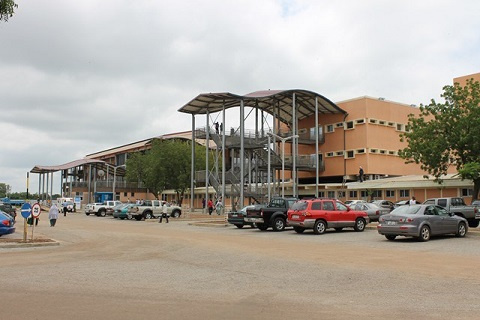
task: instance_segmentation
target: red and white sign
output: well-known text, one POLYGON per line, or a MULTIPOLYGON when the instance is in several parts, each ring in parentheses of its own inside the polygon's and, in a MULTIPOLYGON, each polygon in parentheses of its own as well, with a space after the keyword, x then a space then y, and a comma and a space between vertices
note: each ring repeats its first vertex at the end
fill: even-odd
POLYGON ((32 215, 35 219, 36 218, 40 215, 41 212, 41 208, 39 204, 37 203, 35 203, 32 207, 32 215))

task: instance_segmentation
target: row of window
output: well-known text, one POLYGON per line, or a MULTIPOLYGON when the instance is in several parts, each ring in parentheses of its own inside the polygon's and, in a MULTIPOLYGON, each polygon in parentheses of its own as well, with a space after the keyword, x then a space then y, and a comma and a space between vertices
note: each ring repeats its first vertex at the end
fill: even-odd
MULTIPOLYGON (((355 158, 355 155, 360 154, 365 154, 367 149, 363 148, 359 148, 361 149, 350 150, 344 151, 342 150, 338 151, 328 152, 324 155, 327 157, 331 157, 342 156, 346 158, 347 159, 355 158)), ((373 154, 380 154, 397 156, 399 151, 373 148, 369 148, 368 151, 373 154)))
POLYGON ((404 132, 408 131, 407 125, 400 123, 383 120, 376 119, 372 118, 366 119, 358 119, 344 122, 340 122, 333 124, 326 124, 326 133, 330 133, 334 132, 336 128, 341 128, 345 130, 350 130, 354 129, 356 125, 364 124, 368 122, 370 124, 381 125, 389 127, 395 128, 396 131, 404 132))

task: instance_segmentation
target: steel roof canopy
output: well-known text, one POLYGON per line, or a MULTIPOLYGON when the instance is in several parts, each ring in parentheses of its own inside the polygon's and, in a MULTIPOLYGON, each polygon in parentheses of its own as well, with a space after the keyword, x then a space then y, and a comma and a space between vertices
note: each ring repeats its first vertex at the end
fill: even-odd
POLYGON ((256 107, 270 114, 279 113, 277 116, 283 123, 292 123, 292 107, 295 93, 296 118, 300 120, 315 114, 315 100, 318 99, 318 112, 321 114, 330 114, 339 113, 343 114, 347 113, 331 101, 325 97, 314 92, 305 90, 292 89, 290 90, 270 90, 258 91, 242 96, 226 92, 220 93, 205 93, 199 95, 178 110, 180 112, 194 114, 206 114, 207 112, 220 112, 224 107, 226 109, 240 106, 242 99, 245 107, 256 107), (279 112, 274 111, 278 107, 279 112))

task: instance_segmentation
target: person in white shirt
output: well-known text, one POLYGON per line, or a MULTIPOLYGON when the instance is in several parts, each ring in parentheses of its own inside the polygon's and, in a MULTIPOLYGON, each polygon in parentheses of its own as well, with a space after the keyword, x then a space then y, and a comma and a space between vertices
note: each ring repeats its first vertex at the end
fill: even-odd
POLYGON ((415 198, 416 197, 412 197, 410 201, 409 202, 410 205, 415 204, 417 204, 417 202, 415 198))
POLYGON ((164 202, 163 206, 162 207, 162 213, 159 219, 159 223, 162 223, 162 218, 164 218, 166 219, 166 223, 170 222, 169 221, 168 212, 168 207, 167 202, 164 202))

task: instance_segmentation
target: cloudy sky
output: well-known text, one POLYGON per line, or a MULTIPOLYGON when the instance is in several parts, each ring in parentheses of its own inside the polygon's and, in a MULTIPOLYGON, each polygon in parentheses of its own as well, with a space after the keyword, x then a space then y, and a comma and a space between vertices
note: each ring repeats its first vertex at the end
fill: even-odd
MULTIPOLYGON (((156 0, 61 0, 16 0, 19 6, 14 16, 6 23, 0 21, 0 142, 0 181, 9 184, 14 191, 26 191, 26 173, 36 165, 57 165, 81 158, 90 153, 167 133, 190 130, 191 116, 176 111, 200 93, 225 91, 240 94, 266 89, 307 89, 323 95, 335 102, 367 95, 409 104, 427 103, 433 98, 438 99, 444 85, 451 84, 454 77, 480 72, 480 1, 415 0, 411 1, 353 0, 324 1, 320 0, 203 0, 156 0)), ((38 192, 38 175, 31 175, 30 192, 38 192)), ((196 120, 199 126, 205 122, 204 118, 196 120)))

